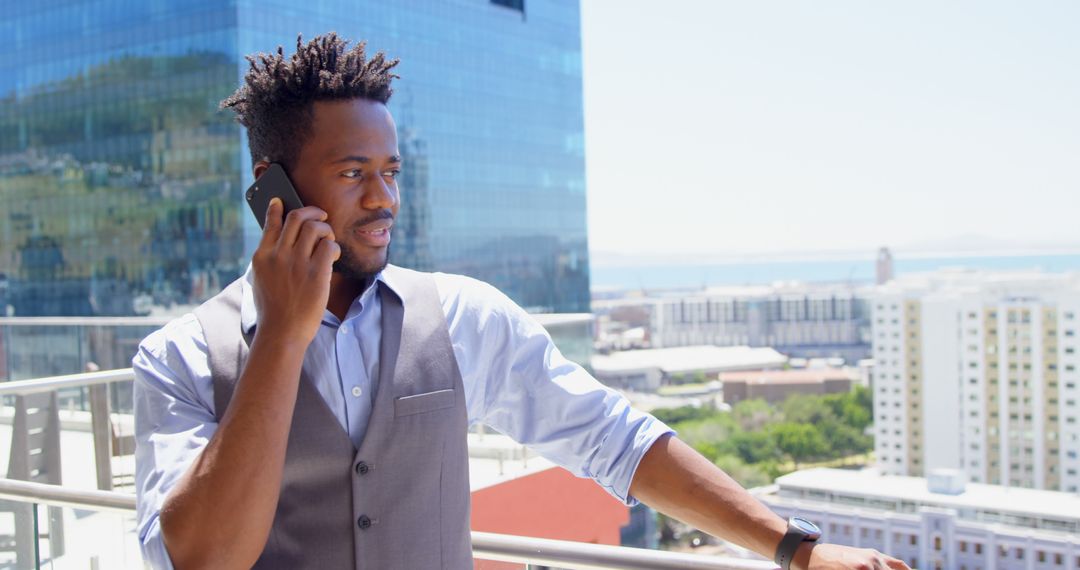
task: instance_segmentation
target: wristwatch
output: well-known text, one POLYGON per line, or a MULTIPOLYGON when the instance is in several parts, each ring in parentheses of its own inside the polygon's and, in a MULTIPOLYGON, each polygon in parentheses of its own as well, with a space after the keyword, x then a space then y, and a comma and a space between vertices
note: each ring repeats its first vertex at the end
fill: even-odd
POLYGON ((790 570, 790 565, 799 546, 804 542, 816 542, 821 536, 821 531, 813 522, 797 517, 788 518, 788 530, 780 542, 773 560, 783 570, 790 570))

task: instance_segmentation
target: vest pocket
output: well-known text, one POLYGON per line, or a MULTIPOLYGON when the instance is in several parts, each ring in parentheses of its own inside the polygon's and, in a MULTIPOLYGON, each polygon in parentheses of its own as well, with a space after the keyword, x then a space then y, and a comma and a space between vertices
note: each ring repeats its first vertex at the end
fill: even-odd
POLYGON ((395 416, 404 416, 418 414, 451 407, 454 405, 456 396, 454 389, 445 389, 436 391, 400 397, 396 398, 395 403, 395 416))

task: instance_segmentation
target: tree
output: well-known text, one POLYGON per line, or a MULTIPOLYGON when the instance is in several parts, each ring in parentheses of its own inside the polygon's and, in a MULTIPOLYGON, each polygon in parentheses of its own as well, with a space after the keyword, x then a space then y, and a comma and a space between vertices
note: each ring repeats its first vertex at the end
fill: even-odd
POLYGON ((797 469, 798 463, 819 458, 827 454, 829 450, 828 444, 819 431, 812 425, 785 422, 771 426, 771 431, 778 448, 792 459, 797 469))
POLYGON ((676 408, 660 408, 656 409, 651 412, 653 416, 670 426, 687 421, 707 419, 721 414, 714 409, 701 407, 685 406, 676 408))
POLYGON ((817 424, 837 416, 827 403, 825 397, 805 394, 796 394, 788 397, 782 405, 784 421, 807 424, 817 424))
POLYGON ((839 421, 829 421, 817 426, 819 431, 830 446, 833 458, 868 452, 874 446, 871 438, 855 427, 839 421))
POLYGON ((745 431, 755 431, 760 429, 770 423, 777 421, 779 413, 776 408, 763 399, 757 398, 740 401, 732 408, 732 414, 740 428, 745 431))
POLYGON ((733 435, 738 429, 728 415, 724 415, 706 419, 679 423, 675 428, 678 432, 680 438, 689 445, 708 457, 715 458, 720 452, 719 446, 733 435))
POLYGON ((770 461, 776 461, 781 459, 783 454, 772 434, 767 431, 754 431, 752 432, 740 432, 735 434, 725 443, 743 462, 750 464, 755 464, 770 461))
POLYGON ((746 488, 758 487, 771 484, 773 478, 759 467, 752 465, 748 465, 737 457, 732 455, 724 455, 715 460, 716 465, 735 480, 741 485, 746 488))

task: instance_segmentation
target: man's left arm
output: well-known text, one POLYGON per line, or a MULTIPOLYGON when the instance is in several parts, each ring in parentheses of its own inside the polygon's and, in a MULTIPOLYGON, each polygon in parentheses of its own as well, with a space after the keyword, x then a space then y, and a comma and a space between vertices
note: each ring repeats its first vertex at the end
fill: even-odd
MULTIPOLYGON (((485 283, 459 276, 436 274, 455 354, 465 382, 466 400, 471 422, 482 422, 528 446, 578 476, 588 476, 627 505, 641 501, 663 513, 723 539, 738 543, 771 559, 788 525, 716 466, 674 436, 673 431, 654 417, 631 407, 624 396, 597 381, 580 366, 563 358, 542 326, 498 290, 485 283)), ((904 563, 873 551, 823 544, 801 547, 791 568, 818 570, 837 568, 879 568, 908 569, 904 563)))
MULTIPOLYGON (((771 559, 787 529, 787 523, 754 497, 714 464, 674 436, 664 436, 655 442, 641 459, 630 486, 630 494, 656 510, 710 534, 741 545, 771 559)), ((837 568, 909 569, 905 563, 872 550, 852 548, 829 544, 803 543, 792 561, 791 568, 817 570, 837 568)))

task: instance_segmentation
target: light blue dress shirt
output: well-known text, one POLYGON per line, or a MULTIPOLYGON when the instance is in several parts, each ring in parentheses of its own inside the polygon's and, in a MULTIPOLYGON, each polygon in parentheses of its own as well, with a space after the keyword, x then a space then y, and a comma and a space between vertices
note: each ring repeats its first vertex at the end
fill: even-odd
MULTIPOLYGON (((470 424, 483 423, 529 447, 578 476, 589 477, 628 506, 638 503, 627 491, 641 457, 656 439, 673 430, 650 415, 633 409, 620 393, 602 385, 581 367, 563 357, 544 328, 505 295, 488 284, 465 276, 433 273, 462 378, 470 424)), ((204 334, 194 313, 186 313, 144 339, 133 361, 136 438, 136 484, 139 536, 144 557, 155 568, 172 568, 159 527, 159 512, 169 492, 216 431, 213 389, 204 334)), ((316 336, 304 355, 303 367, 356 447, 362 442, 373 405, 374 386, 378 385, 381 306, 375 283, 354 300, 342 322, 327 309, 316 336)), ((258 319, 252 288, 252 269, 249 263, 242 285, 241 326, 248 332, 258 319)), ((383 272, 375 278, 394 290, 392 279, 383 272)))

